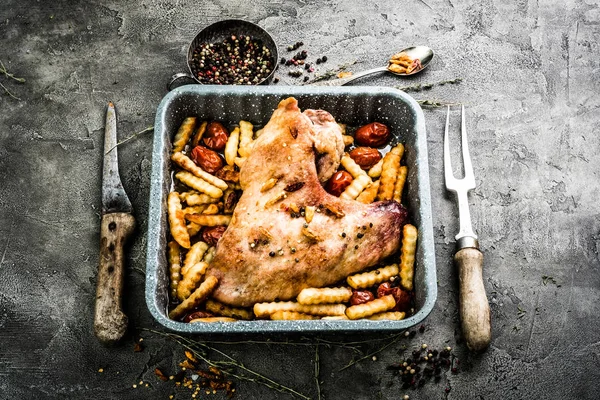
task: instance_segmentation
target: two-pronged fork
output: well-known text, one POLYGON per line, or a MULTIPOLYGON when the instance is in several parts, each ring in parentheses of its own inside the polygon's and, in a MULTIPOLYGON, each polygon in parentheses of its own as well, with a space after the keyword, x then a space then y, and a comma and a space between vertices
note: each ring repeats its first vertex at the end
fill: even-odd
POLYGON ((459 294, 461 323, 463 335, 469 348, 476 351, 485 349, 489 345, 491 338, 490 310, 485 291, 482 274, 483 255, 479 248, 477 237, 472 228, 468 202, 468 192, 476 187, 468 146, 465 119, 464 105, 462 106, 461 115, 462 154, 464 169, 464 177, 460 179, 455 178, 452 171, 448 136, 450 112, 450 106, 448 110, 444 140, 444 159, 445 181, 447 190, 456 193, 459 211, 459 233, 455 236, 457 249, 454 260, 458 268, 459 282, 459 294))

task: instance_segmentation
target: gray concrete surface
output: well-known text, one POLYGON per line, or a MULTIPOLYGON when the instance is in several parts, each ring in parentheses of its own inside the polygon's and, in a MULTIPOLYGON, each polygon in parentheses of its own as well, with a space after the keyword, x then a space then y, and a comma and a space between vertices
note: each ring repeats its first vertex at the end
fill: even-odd
MULTIPOLYGON (((28 80, 22 85, 0 74, 0 80, 20 101, 0 91, 0 399, 92 398, 97 399, 190 398, 190 391, 175 391, 173 382, 162 383, 154 375, 154 367, 172 374, 183 357, 183 348, 168 339, 142 332, 144 352, 133 352, 134 334, 119 348, 105 349, 96 342, 92 332, 92 314, 98 256, 101 167, 104 106, 109 99, 118 105, 120 140, 153 124, 154 113, 170 74, 185 69, 184 52, 194 33, 206 24, 231 16, 251 20, 268 29, 282 47, 301 39, 312 56, 326 54, 330 59, 319 71, 357 59, 354 71, 379 65, 394 51, 410 44, 428 44, 436 50, 436 59, 426 72, 407 82, 383 75, 362 82, 371 85, 404 85, 463 77, 462 84, 440 86, 414 94, 415 98, 466 104, 472 154, 478 186, 471 198, 472 214, 485 256, 484 278, 493 314, 493 341, 486 354, 470 355, 459 339, 456 274, 452 266, 453 236, 457 230, 456 207, 443 188, 442 137, 445 109, 426 109, 440 295, 423 334, 396 342, 377 355, 340 372, 355 354, 347 347, 319 345, 321 396, 327 399, 397 399, 408 393, 411 399, 547 399, 597 399, 600 394, 600 261, 599 177, 600 161, 600 12, 597 1, 466 1, 432 0, 408 2, 300 1, 103 1, 33 1, 3 0, 0 9, 0 59, 12 73, 28 80), (434 347, 450 345, 461 361, 459 374, 445 373, 441 382, 406 391, 386 367, 402 358, 402 345, 412 349, 424 342, 434 347)), ((144 303, 145 235, 151 161, 151 132, 120 146, 121 175, 136 212, 138 230, 129 250, 126 301, 132 327, 157 328, 144 303)), ((314 376, 314 346, 220 344, 214 346, 311 398, 319 398, 314 376)), ((237 381, 237 399, 290 398, 257 384, 237 381)), ((363 335, 345 340, 377 340, 378 335, 363 335)), ((383 344, 375 342, 362 350, 375 351, 383 344)), ((281 74, 283 83, 299 83, 281 74)))

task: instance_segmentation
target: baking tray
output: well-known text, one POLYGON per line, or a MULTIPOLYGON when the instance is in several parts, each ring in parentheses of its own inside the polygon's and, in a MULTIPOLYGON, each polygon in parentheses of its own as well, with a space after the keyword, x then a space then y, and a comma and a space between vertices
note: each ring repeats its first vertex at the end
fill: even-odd
POLYGON ((387 88, 353 86, 349 87, 231 86, 186 85, 169 92, 163 99, 157 109, 152 159, 151 185, 148 224, 146 282, 146 302, 151 313, 158 322, 170 330, 182 333, 220 334, 263 333, 398 331, 419 323, 430 313, 437 297, 437 290, 426 133, 423 113, 417 102, 405 93, 395 89, 387 88), (167 311, 169 286, 167 254, 166 253, 168 226, 166 199, 172 186, 172 180, 170 156, 173 138, 180 124, 187 116, 197 116, 201 120, 218 120, 229 123, 247 120, 258 126, 265 126, 280 101, 290 95, 297 99, 301 110, 309 108, 327 110, 340 122, 356 127, 375 120, 390 126, 395 140, 405 144, 405 161, 409 168, 403 203, 409 211, 411 220, 419 230, 414 279, 416 314, 402 321, 334 320, 273 321, 267 320, 244 321, 225 323, 185 323, 169 320, 167 311))

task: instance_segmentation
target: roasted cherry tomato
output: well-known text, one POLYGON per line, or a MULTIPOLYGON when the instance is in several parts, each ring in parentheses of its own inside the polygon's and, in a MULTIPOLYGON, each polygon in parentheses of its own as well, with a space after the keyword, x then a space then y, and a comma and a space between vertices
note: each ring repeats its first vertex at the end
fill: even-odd
POLYGON ((227 228, 226 226, 216 226, 212 227, 207 227, 203 229, 202 236, 203 241, 207 243, 210 246, 215 246, 227 228))
POLYGON ((223 161, 219 154, 214 151, 202 146, 196 146, 191 153, 191 157, 194 162, 200 167, 208 173, 213 174, 220 170, 223 166, 223 161))
POLYGON ((352 297, 351 295, 350 301, 351 305, 357 305, 366 303, 370 301, 374 300, 374 296, 370 291, 366 290, 353 290, 352 297))
POLYGON ((389 282, 385 282, 380 284, 377 290, 377 297, 380 298, 387 295, 392 294, 396 302, 396 305, 393 309, 393 311, 408 311, 410 307, 411 296, 410 296, 409 292, 403 290, 399 287, 393 287, 389 282))
POLYGON ((389 128, 385 125, 378 122, 374 122, 363 126, 358 129, 355 134, 355 139, 356 143, 362 146, 379 147, 386 145, 390 136, 390 132, 389 128))
POLYGON ((213 314, 210 313, 205 311, 195 311, 185 316, 184 321, 188 323, 194 319, 201 318, 213 317, 213 314))
POLYGON ((349 152, 349 156, 364 170, 367 170, 374 166, 382 157, 378 150, 374 148, 368 147, 357 147, 349 152))
POLYGON ((351 184, 353 179, 351 175, 346 171, 338 171, 326 182, 326 190, 331 194, 339 197, 342 192, 351 184))
POLYGON ((209 123, 206 129, 206 131, 202 140, 205 146, 212 150, 219 151, 223 150, 225 148, 229 135, 229 133, 225 127, 219 122, 214 121, 209 123))

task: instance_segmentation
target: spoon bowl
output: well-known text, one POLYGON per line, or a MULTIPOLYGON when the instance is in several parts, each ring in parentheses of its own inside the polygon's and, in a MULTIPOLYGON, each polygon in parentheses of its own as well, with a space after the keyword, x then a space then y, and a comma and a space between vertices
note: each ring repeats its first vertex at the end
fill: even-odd
POLYGON ((409 73, 400 73, 392 71, 388 69, 389 65, 375 68, 359 72, 348 77, 326 81, 316 82, 310 85, 319 86, 340 86, 345 85, 353 81, 375 73, 388 72, 398 76, 405 77, 415 75, 424 70, 430 63, 434 57, 434 53, 432 49, 426 46, 413 46, 400 51, 407 54, 411 59, 420 59, 421 67, 409 73))

